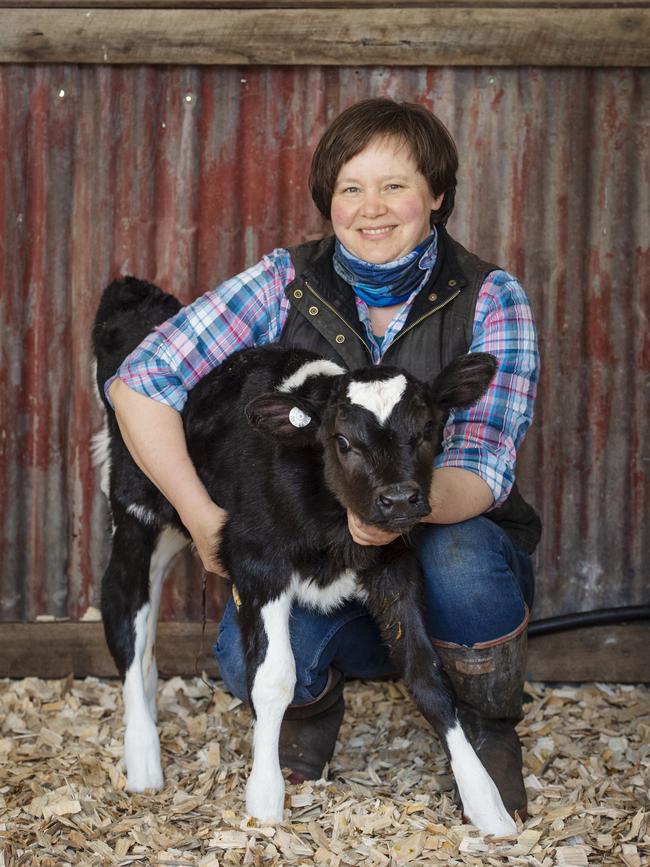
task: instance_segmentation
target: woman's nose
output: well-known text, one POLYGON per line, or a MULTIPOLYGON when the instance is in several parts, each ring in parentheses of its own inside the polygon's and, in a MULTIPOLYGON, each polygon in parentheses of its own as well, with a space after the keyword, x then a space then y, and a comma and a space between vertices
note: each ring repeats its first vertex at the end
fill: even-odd
POLYGON ((385 204, 382 200, 381 196, 377 193, 368 192, 364 197, 362 205, 362 214, 367 217, 372 218, 377 216, 385 212, 386 208, 385 204))

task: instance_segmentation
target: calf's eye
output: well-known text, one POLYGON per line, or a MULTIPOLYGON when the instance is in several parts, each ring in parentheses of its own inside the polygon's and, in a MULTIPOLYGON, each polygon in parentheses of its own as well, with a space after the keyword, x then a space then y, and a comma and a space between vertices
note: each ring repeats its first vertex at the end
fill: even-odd
POLYGON ((429 441, 432 439, 433 433, 433 427, 434 429, 433 421, 430 421, 425 424, 422 435, 423 439, 429 441))
POLYGON ((342 435, 338 434, 335 437, 340 453, 344 454, 350 451, 350 443, 346 437, 342 435))

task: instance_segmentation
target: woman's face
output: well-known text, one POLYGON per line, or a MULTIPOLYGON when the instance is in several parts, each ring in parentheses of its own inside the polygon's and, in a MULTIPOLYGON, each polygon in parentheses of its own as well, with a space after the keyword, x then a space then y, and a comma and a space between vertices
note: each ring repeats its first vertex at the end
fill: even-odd
POLYGON ((434 198, 425 177, 420 173, 408 146, 395 138, 379 138, 373 140, 358 154, 342 166, 336 182, 331 204, 331 220, 335 234, 342 244, 358 258, 377 264, 386 263, 406 255, 430 234, 430 211, 440 207, 443 195, 434 198))

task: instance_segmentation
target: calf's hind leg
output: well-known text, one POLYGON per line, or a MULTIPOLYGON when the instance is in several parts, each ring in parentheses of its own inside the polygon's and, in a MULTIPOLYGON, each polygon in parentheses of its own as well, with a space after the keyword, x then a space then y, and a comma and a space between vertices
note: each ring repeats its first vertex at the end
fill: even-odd
POLYGON ((289 638, 289 615, 293 593, 288 589, 274 599, 261 603, 257 600, 248 602, 243 595, 239 615, 246 654, 249 692, 255 720, 253 750, 253 764, 246 788, 246 807, 248 814, 262 820, 282 821, 283 815, 285 787, 279 761, 279 739, 281 723, 286 709, 293 697, 296 680, 295 662, 289 638))
POLYGON ((156 699, 158 675, 155 652, 155 642, 160 601, 164 580, 172 560, 188 543, 188 538, 175 528, 169 527, 163 530, 157 538, 151 558, 149 572, 149 594, 150 598, 146 621, 147 625, 145 645, 142 661, 143 676, 146 700, 149 713, 155 723, 157 719, 157 710, 156 699))
POLYGON ((155 718, 155 695, 157 674, 154 653, 156 623, 162 579, 171 558, 180 548, 178 540, 172 542, 156 529, 146 526, 133 516, 123 512, 116 516, 111 557, 102 582, 101 606, 107 643, 123 681, 125 732, 124 754, 128 790, 139 792, 149 788, 160 789, 163 783, 158 735, 155 718))
POLYGON ((392 657, 420 711, 435 729, 450 760, 465 812, 471 823, 478 827, 482 833, 502 836, 516 832, 516 825, 505 808, 497 787, 485 769, 470 743, 459 721, 453 689, 427 634, 423 618, 420 596, 417 585, 409 575, 397 575, 394 571, 385 583, 386 597, 377 597, 378 582, 373 582, 374 586, 368 604, 388 643, 392 657))

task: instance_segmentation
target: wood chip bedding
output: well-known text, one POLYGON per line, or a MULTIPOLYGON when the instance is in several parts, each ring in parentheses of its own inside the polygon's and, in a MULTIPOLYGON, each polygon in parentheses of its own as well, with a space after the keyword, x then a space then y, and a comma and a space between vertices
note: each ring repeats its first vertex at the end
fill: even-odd
POLYGON ((400 683, 351 683, 346 686, 346 713, 329 780, 287 787, 285 822, 261 827, 243 815, 244 782, 250 758, 250 713, 246 707, 203 679, 174 678, 159 684, 159 719, 165 787, 161 793, 128 795, 120 757, 123 733, 121 688, 117 680, 0 680, 0 865, 133 865, 211 867, 222 865, 517 865, 576 867, 583 865, 641 867, 650 863, 650 693, 647 687, 597 684, 557 688, 528 683, 525 720, 521 724, 531 816, 515 837, 496 840, 482 837, 471 826, 463 825, 453 798, 453 783, 441 749, 400 683))

